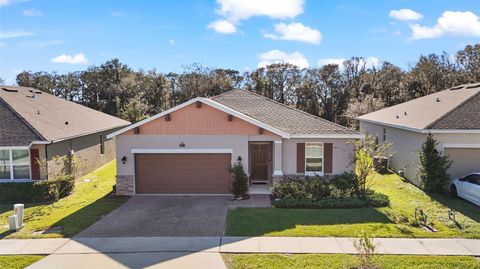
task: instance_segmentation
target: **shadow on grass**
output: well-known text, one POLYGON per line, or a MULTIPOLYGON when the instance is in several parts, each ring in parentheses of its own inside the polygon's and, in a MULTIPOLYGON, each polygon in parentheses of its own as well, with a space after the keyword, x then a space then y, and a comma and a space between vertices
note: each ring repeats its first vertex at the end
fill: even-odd
POLYGON ((49 228, 60 227, 62 228, 61 234, 65 237, 70 237, 82 231, 90 226, 120 206, 127 201, 130 197, 122 197, 116 196, 110 193, 96 200, 92 203, 86 206, 63 218, 50 226, 49 228))
MULTIPOLYGON (((117 197, 110 193, 83 207, 78 210, 47 227, 44 227, 45 231, 44 234, 53 233, 59 234, 65 237, 70 237, 78 233, 87 228, 118 207, 128 200, 128 197, 117 197)), ((40 207, 36 210, 29 210, 24 219, 25 226, 28 226, 29 220, 51 214, 56 214, 56 210, 62 209, 62 205, 57 207, 55 204, 47 203, 35 203, 25 204, 25 209, 37 206, 47 206, 52 208, 47 211, 43 210, 44 208, 40 207)), ((7 212, 12 210, 14 204, 2 204, 0 207, 3 212, 7 212)), ((0 234, 0 239, 4 238, 13 233, 12 231, 6 231, 0 234)))
POLYGON ((239 235, 258 236, 273 232, 279 232, 294 228, 299 225, 305 226, 314 225, 320 226, 325 225, 362 224, 389 224, 393 223, 388 217, 376 209, 372 208, 342 209, 294 209, 272 208, 257 208, 251 209, 238 208, 229 211, 227 219, 227 235, 239 235))
POLYGON ((426 193, 431 199, 436 201, 443 205, 460 213, 477 222, 480 222, 480 207, 473 204, 460 198, 454 198, 444 194, 440 194, 426 193))

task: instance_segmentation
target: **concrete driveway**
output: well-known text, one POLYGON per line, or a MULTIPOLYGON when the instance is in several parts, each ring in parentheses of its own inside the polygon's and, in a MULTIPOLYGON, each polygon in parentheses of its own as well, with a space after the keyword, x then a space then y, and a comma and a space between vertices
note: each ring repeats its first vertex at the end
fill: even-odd
POLYGON ((218 236, 223 235, 226 221, 226 216, 229 206, 231 206, 230 196, 159 196, 139 195, 131 198, 122 206, 111 213, 76 236, 77 237, 141 237, 164 236, 218 236))

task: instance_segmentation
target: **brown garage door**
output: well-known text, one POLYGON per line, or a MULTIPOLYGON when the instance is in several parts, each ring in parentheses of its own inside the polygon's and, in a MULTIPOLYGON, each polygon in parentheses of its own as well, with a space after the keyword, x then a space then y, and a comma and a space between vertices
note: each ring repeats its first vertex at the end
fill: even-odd
POLYGON ((445 155, 448 155, 450 160, 454 161, 451 166, 448 171, 448 172, 452 178, 455 178, 463 176, 469 173, 476 172, 480 172, 480 149, 476 148, 445 148, 445 155))
POLYGON ((228 193, 230 190, 230 185, 231 179, 229 171, 231 162, 231 154, 135 154, 135 169, 136 193, 140 194, 165 193, 228 193))

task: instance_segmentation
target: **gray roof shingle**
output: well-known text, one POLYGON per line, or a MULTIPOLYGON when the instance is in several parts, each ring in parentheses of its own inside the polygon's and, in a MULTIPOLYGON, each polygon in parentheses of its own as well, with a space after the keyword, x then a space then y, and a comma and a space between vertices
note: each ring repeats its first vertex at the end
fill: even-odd
POLYGON ((0 146, 27 146, 33 141, 40 141, 44 139, 37 134, 20 118, 15 114, 5 102, 0 99, 0 146))
POLYGON ((324 119, 285 105, 265 97, 246 90, 233 90, 211 98, 213 100, 250 117, 290 134, 301 135, 330 134, 353 135, 357 135, 358 133, 343 126, 334 123, 324 119))
MULTIPOLYGON (((52 95, 32 88, 24 87, 0 86, 0 99, 7 104, 11 111, 15 113, 31 130, 43 137, 43 140, 52 141, 56 141, 80 136, 126 126, 130 124, 129 122, 70 101, 52 95), (36 93, 34 96, 32 92, 36 93)), ((2 127, 2 135, 4 130, 2 127)), ((8 127, 10 129, 15 127, 8 127)))

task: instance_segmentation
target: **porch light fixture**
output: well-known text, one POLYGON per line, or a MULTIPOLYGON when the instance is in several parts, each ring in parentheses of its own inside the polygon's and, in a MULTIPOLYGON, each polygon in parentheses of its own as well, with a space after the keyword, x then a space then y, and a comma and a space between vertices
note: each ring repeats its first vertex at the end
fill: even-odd
POLYGON ((242 157, 240 156, 239 155, 237 159, 239 163, 240 162, 242 161, 242 157))
POLYGON ((125 164, 127 160, 127 157, 125 156, 123 156, 121 160, 123 165, 124 164, 125 164))
POLYGON ((184 148, 185 147, 185 143, 183 142, 182 141, 179 145, 179 147, 184 148))

